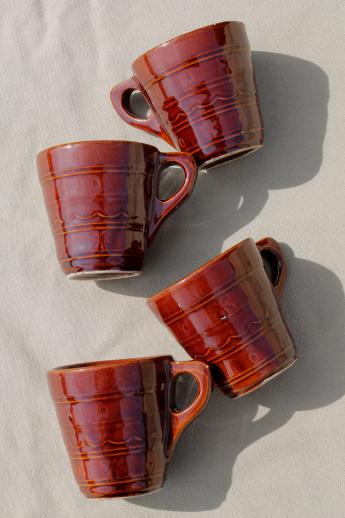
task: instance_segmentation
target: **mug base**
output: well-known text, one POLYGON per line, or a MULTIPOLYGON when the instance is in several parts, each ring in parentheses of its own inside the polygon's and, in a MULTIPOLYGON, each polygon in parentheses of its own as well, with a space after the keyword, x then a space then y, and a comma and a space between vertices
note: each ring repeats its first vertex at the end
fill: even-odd
POLYGON ((139 276, 142 274, 142 271, 138 270, 127 271, 118 269, 119 270, 107 270, 83 271, 72 273, 67 274, 67 278, 71 280, 92 280, 97 281, 95 280, 104 281, 111 280, 120 279, 139 276))
POLYGON ((127 500, 130 500, 138 498, 146 494, 150 494, 157 493, 162 490, 163 486, 163 484, 153 489, 146 489, 141 492, 129 496, 121 497, 127 500))
POLYGON ((297 356, 295 356, 290 363, 281 369, 274 372, 272 374, 256 383, 250 386, 244 390, 236 393, 231 392, 231 386, 229 383, 228 388, 223 386, 219 388, 224 394, 233 399, 240 398, 245 396, 255 391, 269 382, 290 368, 297 360, 297 356))
POLYGON ((84 490, 80 488, 84 496, 89 499, 111 499, 120 498, 128 500, 140 497, 150 493, 155 493, 161 490, 164 482, 159 484, 152 487, 145 487, 141 489, 133 489, 132 487, 124 488, 120 490, 118 488, 116 485, 108 487, 106 492, 102 492, 102 487, 99 492, 92 492, 92 493, 88 490, 84 490))
POLYGON ((237 160, 244 156, 252 153, 263 147, 263 144, 260 144, 243 149, 239 148, 223 154, 212 158, 207 160, 200 165, 201 169, 207 168, 211 168, 222 165, 224 163, 237 160))

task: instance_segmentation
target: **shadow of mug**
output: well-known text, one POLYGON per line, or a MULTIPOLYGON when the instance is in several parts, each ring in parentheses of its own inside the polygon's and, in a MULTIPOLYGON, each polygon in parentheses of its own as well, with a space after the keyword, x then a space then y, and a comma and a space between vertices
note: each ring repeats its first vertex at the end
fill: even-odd
POLYGON ((318 173, 322 160, 322 146, 326 130, 329 89, 327 76, 317 65, 305 60, 281 54, 265 52, 252 52, 265 127, 265 145, 261 150, 246 157, 211 169, 207 173, 201 171, 193 194, 186 204, 167 222, 155 244, 148 252, 144 275, 139 278, 110 282, 99 282, 100 288, 117 293, 140 297, 146 297, 174 282, 220 252, 224 241, 255 218, 266 204, 270 189, 281 189, 300 185, 309 181, 318 173))
POLYGON ((283 311, 289 324, 297 346, 299 357, 295 365, 273 381, 247 396, 236 400, 230 400, 217 391, 206 409, 181 440, 169 469, 169 478, 163 490, 157 493, 129 501, 133 504, 155 509, 198 512, 218 508, 225 499, 232 482, 232 470, 239 454, 252 444, 286 424, 296 412, 311 410, 329 405, 341 398, 345 392, 344 379, 345 352, 344 345, 344 318, 345 298, 341 282, 332 271, 314 262, 293 257, 293 251, 284 245, 289 267, 289 273, 283 306, 283 311), (269 410, 262 418, 256 418, 260 405, 269 410))

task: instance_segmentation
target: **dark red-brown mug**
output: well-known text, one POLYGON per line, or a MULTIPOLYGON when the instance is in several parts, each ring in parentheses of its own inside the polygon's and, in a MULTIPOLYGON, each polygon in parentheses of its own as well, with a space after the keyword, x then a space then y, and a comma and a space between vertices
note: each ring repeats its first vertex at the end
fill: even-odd
POLYGON ((242 396, 254 390, 293 364, 296 359, 296 352, 292 338, 281 314, 280 304, 286 279, 287 269, 283 251, 277 242, 271 238, 264 238, 256 243, 251 239, 247 239, 224 252, 172 286, 148 299, 148 305, 170 330, 191 357, 209 363, 216 385, 231 397, 242 396))
POLYGON ((155 147, 138 142, 116 141, 87 141, 60 145, 44 150, 38 154, 37 165, 50 221, 55 240, 58 259, 65 274, 72 279, 104 279, 134 276, 141 274, 146 246, 150 246, 160 225, 166 217, 182 203, 191 194, 197 175, 197 167, 192 157, 184 153, 160 153, 155 147), (185 180, 179 191, 168 199, 163 201, 158 198, 158 187, 161 170, 175 163, 184 169, 185 180))
POLYGON ((127 497, 155 491, 163 485, 167 466, 179 436, 207 404, 211 389, 211 378, 206 364, 197 361, 175 362, 171 356, 152 357, 98 362, 60 367, 48 372, 48 383, 75 478, 83 494, 89 498, 127 497), (174 406, 174 387, 177 376, 184 373, 191 374, 197 381, 198 391, 194 401, 186 408, 178 412, 174 406))
POLYGON ((130 79, 114 87, 111 92, 111 99, 115 109, 122 119, 131 125, 160 137, 179 150, 192 154, 198 164, 206 166, 237 158, 262 147, 264 134, 249 43, 244 23, 229 21, 203 27, 170 40, 148 51, 132 63, 133 75, 130 79), (130 109, 130 96, 133 91, 140 91, 146 99, 151 109, 151 113, 146 119, 140 118, 130 109))

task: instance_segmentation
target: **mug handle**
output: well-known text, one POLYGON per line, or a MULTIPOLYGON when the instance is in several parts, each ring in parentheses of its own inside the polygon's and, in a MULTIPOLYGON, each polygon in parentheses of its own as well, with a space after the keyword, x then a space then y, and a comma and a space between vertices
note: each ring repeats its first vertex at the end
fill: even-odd
POLYGON ((281 303, 286 282, 287 274, 287 265, 283 250, 277 241, 270 237, 266 237, 256 242, 256 245, 262 258, 264 258, 276 268, 277 273, 275 278, 268 274, 269 279, 271 283, 274 294, 279 303, 281 303))
POLYGON ((159 153, 159 155, 156 167, 154 187, 154 196, 150 218, 148 232, 148 245, 149 247, 159 227, 165 218, 180 206, 190 195, 194 187, 197 177, 198 170, 194 159, 186 153, 159 153), (160 171, 168 164, 173 164, 181 166, 185 174, 185 179, 183 184, 179 190, 176 193, 166 200, 160 200, 157 194, 158 192, 158 186, 160 175, 160 171))
POLYGON ((212 389, 212 380, 208 365, 202 362, 194 360, 194 361, 171 362, 170 365, 171 381, 178 375, 183 373, 190 374, 195 378, 198 384, 198 393, 196 397, 189 407, 181 411, 177 411, 170 408, 170 412, 171 434, 169 440, 169 447, 168 454, 171 455, 183 430, 190 424, 205 407, 210 397, 212 389))
POLYGON ((169 136, 162 127, 149 102, 142 89, 138 80, 134 75, 131 78, 113 87, 110 93, 111 101, 115 110, 118 114, 125 122, 134 127, 145 131, 161 138, 174 147, 175 145, 169 136), (144 97, 150 106, 151 110, 151 113, 148 118, 141 118, 131 114, 126 108, 125 99, 126 94, 130 94, 133 90, 138 90, 144 97))

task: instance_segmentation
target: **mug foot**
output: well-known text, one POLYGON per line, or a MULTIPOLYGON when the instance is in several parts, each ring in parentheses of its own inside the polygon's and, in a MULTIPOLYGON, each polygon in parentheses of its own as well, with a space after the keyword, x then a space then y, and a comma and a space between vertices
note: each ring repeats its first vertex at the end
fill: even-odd
POLYGON ((234 161, 244 156, 252 153, 263 147, 263 143, 258 145, 253 146, 243 149, 239 148, 223 154, 219 156, 214 157, 202 163, 200 167, 201 169, 208 168, 212 168, 221 165, 226 162, 234 161))
POLYGON ((278 370, 272 373, 272 374, 241 391, 234 393, 231 389, 230 382, 228 386, 224 385, 219 388, 224 394, 233 399, 238 398, 245 396, 258 389, 276 377, 277 377, 291 367, 297 360, 297 356, 295 356, 289 364, 278 370))
POLYGON ((82 491, 86 498, 91 499, 112 499, 116 498, 131 499, 137 498, 146 494, 151 493, 155 493, 161 490, 164 484, 153 488, 148 488, 136 490, 131 494, 128 490, 124 489, 123 491, 114 490, 113 492, 110 491, 106 493, 94 494, 86 493, 82 491))
POLYGON ((133 277, 140 276, 142 273, 142 271, 138 270, 127 271, 118 269, 119 270, 104 270, 86 271, 82 271, 74 273, 67 274, 67 278, 71 280, 97 280, 102 281, 133 277))
POLYGON ((160 476, 158 481, 158 477, 154 477, 152 480, 134 481, 133 482, 129 481, 125 484, 119 483, 108 484, 104 485, 100 484, 92 484, 84 486, 80 486, 80 489, 84 496, 89 499, 97 499, 120 498, 131 499, 150 493, 158 492, 163 487, 164 479, 160 476))

